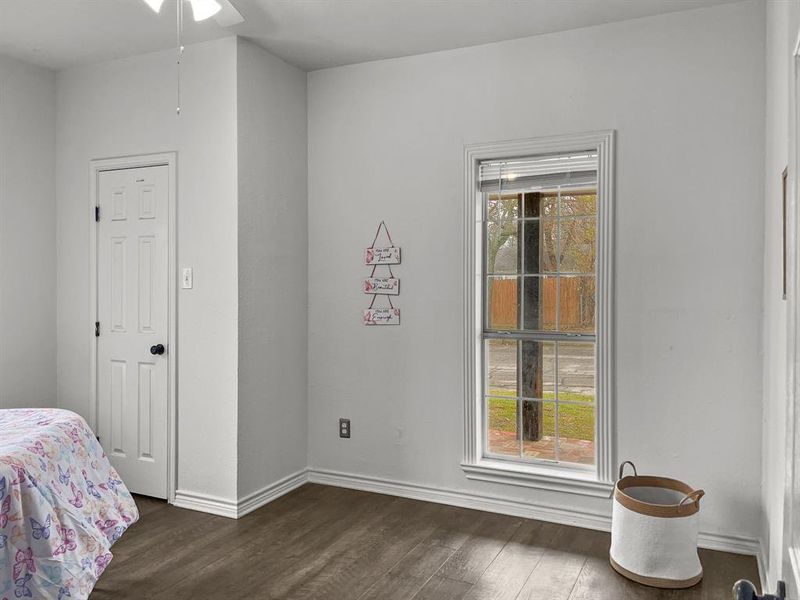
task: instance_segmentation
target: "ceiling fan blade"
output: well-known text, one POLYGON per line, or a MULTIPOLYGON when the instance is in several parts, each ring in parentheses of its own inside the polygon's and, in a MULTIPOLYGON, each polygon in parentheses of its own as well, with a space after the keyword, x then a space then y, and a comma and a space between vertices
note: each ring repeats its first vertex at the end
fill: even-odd
POLYGON ((216 0, 223 7, 214 17, 218 25, 222 27, 230 27, 244 22, 245 20, 243 16, 229 0, 216 0))

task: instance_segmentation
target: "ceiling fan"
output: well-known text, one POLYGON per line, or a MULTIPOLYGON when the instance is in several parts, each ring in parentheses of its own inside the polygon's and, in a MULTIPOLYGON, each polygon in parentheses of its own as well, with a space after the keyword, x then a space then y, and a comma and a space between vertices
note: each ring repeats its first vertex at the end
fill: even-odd
MULTIPOLYGON (((232 26, 244 22, 244 18, 229 0, 188 0, 191 6, 194 19, 195 22, 203 21, 209 18, 214 17, 219 26, 226 27, 232 26)), ((165 0, 143 0, 154 12, 159 13, 165 0)))
MULTIPOLYGON (((181 115, 181 77, 180 70, 184 49, 182 38, 183 34, 183 8, 186 1, 190 4, 195 22, 203 21, 213 17, 220 27, 229 27, 244 22, 244 18, 229 0, 174 0, 177 8, 176 14, 177 20, 177 41, 176 45, 177 57, 177 105, 176 114, 181 115)), ((143 0, 155 13, 159 14, 165 0, 143 0)))

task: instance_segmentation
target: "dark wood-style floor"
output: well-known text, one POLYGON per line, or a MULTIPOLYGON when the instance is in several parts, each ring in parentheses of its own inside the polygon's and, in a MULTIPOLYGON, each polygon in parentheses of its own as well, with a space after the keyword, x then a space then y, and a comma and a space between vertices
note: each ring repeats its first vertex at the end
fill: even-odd
POLYGON ((148 498, 136 497, 142 517, 113 548, 115 558, 97 584, 92 600, 131 598, 136 599, 307 600, 441 600, 470 599, 513 600, 728 599, 733 581, 743 577, 758 582, 755 558, 710 551, 700 551, 706 575, 700 586, 684 591, 661 591, 626 581, 609 567, 607 555, 610 539, 606 533, 376 494, 308 484, 237 521, 181 509, 148 498))

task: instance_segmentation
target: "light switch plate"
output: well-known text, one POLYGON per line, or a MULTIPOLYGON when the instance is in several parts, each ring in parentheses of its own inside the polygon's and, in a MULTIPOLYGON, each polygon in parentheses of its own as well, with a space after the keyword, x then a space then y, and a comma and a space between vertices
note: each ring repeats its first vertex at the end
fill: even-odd
POLYGON ((182 289, 193 289, 193 269, 190 267, 186 267, 182 269, 182 289))

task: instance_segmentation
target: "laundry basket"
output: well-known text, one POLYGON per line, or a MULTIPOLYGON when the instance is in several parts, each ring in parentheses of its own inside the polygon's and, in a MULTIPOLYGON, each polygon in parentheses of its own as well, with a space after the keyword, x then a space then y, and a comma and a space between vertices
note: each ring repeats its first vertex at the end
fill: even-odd
POLYGON ((679 480, 652 476, 639 476, 633 463, 627 461, 620 465, 619 477, 614 490, 610 558, 611 565, 620 574, 636 582, 654 587, 675 589, 691 587, 701 581, 703 573, 697 550, 699 501, 704 494, 704 490, 696 490, 679 480), (635 475, 623 477, 625 465, 631 465, 635 475))

